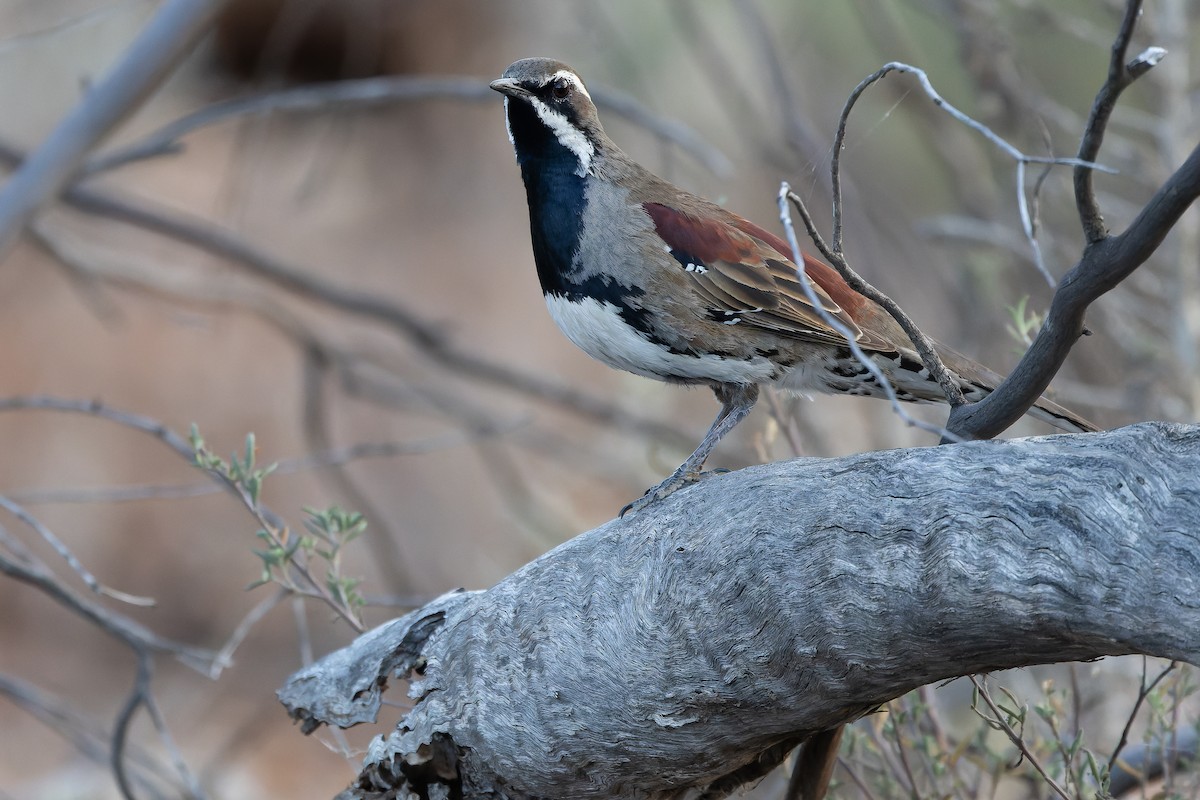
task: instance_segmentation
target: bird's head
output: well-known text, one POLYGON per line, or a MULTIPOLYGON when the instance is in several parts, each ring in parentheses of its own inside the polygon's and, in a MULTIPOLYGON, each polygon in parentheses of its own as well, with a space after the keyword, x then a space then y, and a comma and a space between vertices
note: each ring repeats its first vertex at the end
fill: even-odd
POLYGON ((604 149, 608 141, 600 124, 596 108, 587 89, 576 72, 564 63, 546 58, 529 58, 512 63, 490 87, 504 95, 508 129, 519 163, 535 160, 570 160, 576 173, 582 176, 592 172, 597 153, 604 149))

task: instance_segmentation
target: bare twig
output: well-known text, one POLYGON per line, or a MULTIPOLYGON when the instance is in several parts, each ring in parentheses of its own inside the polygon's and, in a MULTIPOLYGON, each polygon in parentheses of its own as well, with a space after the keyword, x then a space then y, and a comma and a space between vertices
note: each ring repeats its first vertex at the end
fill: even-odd
POLYGON ((1147 660, 1143 655, 1143 672, 1138 694, 1124 725, 1119 740, 1108 760, 1107 769, 1108 773, 1112 774, 1120 756, 1126 746, 1135 719, 1142 705, 1153 690, 1162 680, 1179 665, 1173 661, 1147 684, 1146 673, 1147 660))
MULTIPOLYGON (((1038 235, 1038 229, 1040 222, 1040 208, 1041 192, 1054 165, 1044 164, 1034 183, 1032 194, 1032 202, 1027 202, 1024 189, 1026 168, 1025 162, 1018 162, 1018 184, 1020 211, 1025 237, 1033 256, 1034 265, 1049 287, 1053 289, 1057 282, 1046 265, 1038 235), (1023 225, 1027 220, 1028 226, 1023 225)), ((1047 143, 1049 138, 1047 133, 1047 143)))
POLYGON ((857 788, 867 800, 877 800, 876 796, 870 789, 863 779, 859 776, 851 763, 845 759, 839 757, 838 762, 842 769, 850 778, 857 788))
POLYGON ((850 267, 842 252, 827 245, 816 229, 802 199, 788 188, 786 196, 796 207, 804 221, 810 237, 833 266, 854 290, 873 300, 885 309, 905 331, 929 372, 937 380, 951 408, 965 403, 965 398, 957 382, 942 362, 931 339, 925 335, 896 302, 869 283, 850 267))
MULTIPOLYGON (((0 693, 16 706, 37 719, 75 747, 85 757, 99 763, 108 763, 111 747, 111 732, 108 724, 85 716, 78 711, 75 704, 15 676, 0 674, 0 693)), ((170 769, 144 747, 131 744, 127 746, 126 761, 131 780, 152 796, 163 800, 180 795, 177 781, 170 769)))
MULTIPOLYGON (((187 460, 190 464, 197 464, 198 455, 189 442, 157 420, 116 410, 94 401, 79 401, 43 395, 36 396, 0 398, 0 411, 38 409, 87 414, 118 423, 154 436, 187 460)), ((272 545, 287 550, 291 535, 286 524, 280 516, 249 495, 245 488, 226 474, 211 468, 204 468, 207 475, 238 499, 260 526, 272 545)), ((362 630, 362 625, 353 609, 348 608, 334 597, 326 584, 312 574, 303 560, 293 557, 288 563, 306 587, 289 582, 288 587, 298 593, 320 599, 356 630, 362 630)))
MULTIPOLYGON (((804 263, 788 207, 788 200, 795 202, 800 199, 791 190, 787 182, 783 182, 778 197, 781 222, 784 226, 793 261, 796 265, 801 285, 812 306, 821 316, 824 322, 845 337, 848 346, 854 356, 874 377, 884 392, 894 411, 906 424, 938 435, 944 439, 957 439, 951 431, 915 418, 908 414, 901 404, 891 383, 879 367, 862 350, 853 331, 826 310, 815 293, 805 273, 804 263)), ((802 201, 795 204, 810 235, 814 236, 825 255, 829 258, 834 251, 828 251, 802 201)))
POLYGON ((153 663, 145 649, 137 646, 133 646, 137 661, 134 685, 124 704, 118 713, 113 733, 110 755, 110 766, 124 800, 136 800, 126 769, 124 752, 128 739, 129 728, 137 710, 145 701, 149 694, 153 671, 153 663))
MULTIPOLYGON (((156 419, 114 409, 98 401, 81 400, 44 395, 30 395, 14 397, 0 397, 0 412, 20 410, 42 410, 81 414, 106 420, 147 434, 157 439, 184 459, 188 464, 194 464, 195 452, 187 440, 156 419)), ((242 499, 240 492, 218 476, 209 473, 213 481, 237 498, 242 499)), ((264 514, 275 525, 282 525, 282 518, 267 509, 264 514)))
MULTIPOLYGON (((912 74, 933 103, 959 122, 977 132, 1019 164, 1039 163, 1065 165, 1112 172, 1112 170, 1082 157, 1076 158, 1045 157, 1027 155, 983 124, 951 105, 936 91, 924 70, 899 62, 890 62, 860 82, 850 94, 843 108, 835 136, 831 168, 833 180, 833 219, 832 250, 842 253, 842 208, 840 184, 840 157, 843 150, 849 114, 865 90, 873 84, 892 72, 912 74)), ((1031 227, 1026 214, 1021 221, 1027 230, 1031 227)), ((1025 190, 1020 186, 1022 197, 1025 190)))
MULTIPOLYGON (((843 255, 843 219, 841 178, 841 160, 850 112, 867 88, 891 72, 899 72, 913 74, 932 101, 956 120, 978 132, 1016 161, 1018 166, 1018 204, 1024 229, 1035 254, 1035 263, 1040 264, 1040 251, 1036 238, 1036 224, 1030 215, 1024 182, 1025 166, 1031 163, 1072 165, 1104 170, 1108 168, 1081 159, 1032 156, 1023 153, 989 128, 951 105, 935 90, 924 71, 901 62, 891 62, 859 83, 851 93, 843 107, 835 137, 831 165, 833 230, 831 244, 826 244, 816 231, 800 197, 789 191, 787 195, 805 220, 810 236, 824 255, 854 290, 879 303, 897 322, 909 337, 929 372, 939 383, 951 408, 951 419, 955 418, 955 411, 966 404, 960 387, 941 361, 932 342, 894 301, 876 289, 850 268, 843 255)), ((959 441, 962 437, 948 425, 955 435, 942 437, 948 441, 959 441)), ((895 396, 890 386, 884 387, 891 400, 895 396)), ((1023 409, 1022 414, 1036 399, 1036 394, 1023 409)), ((988 432, 988 437, 1000 433, 1001 429, 988 432)))
POLYGON ((1200 146, 1187 159, 1161 187, 1125 231, 1117 236, 1110 235, 1088 246, 1079 262, 1069 271, 1060 284, 1039 334, 1013 371, 992 394, 979 401, 953 410, 947 428, 972 438, 987 438, 1011 425, 1045 390, 1083 331, 1084 314, 1091 303, 1119 284, 1151 256, 1182 214, 1200 194, 1200 146))
MULTIPOLYGON (((347 289, 309 273, 263 251, 221 227, 200 219, 151 209, 108 193, 76 185, 64 192, 64 198, 70 205, 92 214, 122 221, 183 243, 239 265, 256 276, 272 282, 309 299, 385 325, 405 337, 432 360, 452 371, 557 405, 588 419, 682 447, 689 447, 693 439, 668 424, 651 421, 587 393, 487 359, 455 345, 438 328, 397 303, 379 295, 347 289)), ((19 164, 22 156, 18 149, 0 142, 0 159, 19 164)))
MULTIPOLYGON (((234 309, 248 312, 276 330, 302 352, 314 352, 335 370, 340 387, 348 395, 378 405, 430 414, 461 428, 459 432, 408 444, 364 443, 330 455, 334 464, 362 457, 401 455, 412 446, 415 453, 485 437, 505 436, 523 430, 513 441, 524 448, 571 464, 571 470, 594 474, 614 483, 628 482, 628 472, 582 451, 578 442, 564 440, 560 434, 530 426, 531 414, 499 419, 491 407, 466 396, 412 381, 407 360, 399 359, 391 349, 362 348, 346 349, 331 340, 305 316, 298 314, 261 284, 210 280, 201 273, 191 275, 182 271, 163 271, 154 259, 141 264, 135 259, 90 257, 39 219, 29 226, 34 241, 83 280, 97 280, 175 303, 211 306, 223 311, 234 309)), ((179 486, 22 492, 23 502, 78 502, 134 500, 152 496, 192 496, 211 493, 204 486, 179 486)), ((308 459, 284 460, 277 471, 285 473, 320 466, 324 453, 318 452, 308 459)), ((680 432, 667 442, 687 441, 680 432)))
POLYGON ((42 564, 27 557, 14 560, 0 556, 0 573, 36 587, 72 612, 135 649, 151 650, 171 655, 189 667, 205 675, 210 674, 216 661, 215 654, 210 651, 185 645, 159 636, 135 621, 102 606, 64 585, 42 564))
POLYGON ((56 534, 20 505, 8 497, 0 496, 0 507, 17 518, 46 541, 93 592, 132 605, 146 607, 155 605, 155 600, 149 597, 137 596, 115 590, 100 583, 56 534))
POLYGON ((888 716, 881 714, 875 717, 867 727, 872 740, 883 763, 879 769, 880 773, 888 776, 903 791, 910 796, 916 791, 916 787, 910 783, 905 783, 908 777, 891 742, 885 738, 882 729, 888 722, 888 716))
MULTIPOLYGON (((288 591, 280 586, 274 593, 263 598, 245 615, 235 628, 219 651, 217 657, 217 661, 222 664, 232 663, 232 659, 237 649, 248 635, 253 627, 284 600, 288 597, 288 591)), ((217 674, 209 676, 215 679, 217 674)))
MULTIPOLYGON (((423 455, 469 444, 474 438, 501 435, 518 429, 522 423, 515 422, 507 428, 499 427, 476 433, 456 432, 409 442, 364 442, 317 451, 305 456, 278 461, 273 474, 277 476, 298 474, 308 471, 340 466, 368 459, 383 459, 414 455, 423 455)), ((225 489, 211 482, 196 482, 180 484, 159 484, 101 487, 50 489, 31 489, 9 492, 8 499, 26 506, 50 504, 106 503, 202 497, 220 493, 225 489)))
MULTIPOLYGON (((753 41, 752 51, 762 59, 771 87, 772 107, 782 116, 783 136, 791 150, 805 160, 821 151, 821 140, 805 119, 797 102, 787 69, 771 29, 771 24, 757 0, 737 0, 734 5, 744 20, 753 41)), ((704 54, 702 60, 708 57, 704 54)))
MULTIPOLYGON (((486 83, 476 78, 449 76, 389 76, 303 86, 215 103, 171 122, 137 142, 89 160, 83 169, 86 176, 149 158, 179 152, 183 137, 199 129, 241 117, 279 112, 300 113, 327 112, 343 108, 369 108, 405 102, 448 98, 465 101, 494 103, 496 96, 486 83)), ((590 91, 600 106, 685 151, 718 177, 728 176, 732 171, 730 160, 685 124, 655 114, 626 93, 597 86, 590 91)))
MULTIPOLYGON (((201 799, 207 796, 199 780, 188 765, 180 749, 152 692, 146 691, 142 703, 151 719, 160 741, 168 753, 178 775, 182 786, 186 788, 186 797, 201 799)), ((123 757, 123 770, 125 762, 129 760, 123 757)))
POLYGON ((1005 734, 1057 795, 1064 800, 1073 800, 1066 792, 1048 773, 1032 751, 1027 746, 1022 736, 1015 731, 1009 723, 1005 720, 1005 716, 991 696, 984 682, 974 675, 968 676, 976 688, 979 697, 983 699, 991 712, 991 717, 980 716, 1005 734))
POLYGON ((921 796, 915 776, 910 766, 906 752, 904 738, 900 729, 900 717, 903 711, 900 707, 901 700, 896 700, 888 704, 888 708, 897 756, 910 789, 911 800, 920 800, 921 796))
POLYGON ((805 455, 805 448, 795 422, 795 415, 786 412, 780 400, 779 394, 775 391, 766 391, 764 397, 769 412, 787 441, 792 455, 798 457, 805 455))
MULTIPOLYGON (((764 112, 754 106, 752 88, 739 80, 737 65, 725 52, 729 47, 728 36, 713 30, 698 6, 688 0, 676 0, 669 4, 672 22, 688 45, 683 51, 694 58, 696 68, 705 78, 705 83, 712 87, 714 94, 721 99, 715 105, 740 131, 740 136, 747 139, 770 159, 776 161, 791 161, 781 157, 773 140, 765 134, 761 126, 743 124, 746 119, 759 119, 764 112)), ((819 152, 819 148, 814 150, 813 155, 819 152)))
MULTIPOLYGON (((1107 80, 1095 98, 1079 147, 1078 156, 1081 161, 1093 161, 1098 154, 1113 110, 1120 95, 1130 84, 1160 61, 1167 53, 1160 48, 1149 48, 1132 61, 1126 63, 1128 49, 1142 6, 1141 0, 1129 0, 1120 27, 1112 45, 1107 80)), ((1074 181, 1077 210, 1087 243, 1091 244, 1103 240, 1108 234, 1095 194, 1093 168, 1081 163, 1074 171, 1074 181)))
MULTIPOLYGON (((811 228, 810 235, 826 257, 854 289, 879 303, 904 329, 931 375, 938 381, 951 408, 951 419, 955 419, 955 410, 966 405, 961 389, 945 367, 931 341, 896 303, 873 287, 854 272, 844 260, 842 244, 843 240, 841 176, 841 160, 850 112, 867 88, 893 71, 913 74, 932 101, 956 120, 980 133, 1017 162, 1018 203, 1024 231, 1034 253, 1034 260, 1044 272, 1036 236, 1036 225, 1029 212, 1024 181, 1025 165, 1029 163, 1081 165, 1080 159, 1028 156, 986 126, 949 104, 934 88, 923 70, 898 62, 891 62, 859 83, 849 96, 839 119, 831 161, 833 208, 832 244, 828 245, 811 228)), ((954 431, 955 436, 942 438, 947 441, 961 440, 960 431, 954 431)), ((799 209, 802 199, 793 194, 791 200, 799 209)), ((1102 166, 1087 161, 1089 167, 1105 170, 1102 166)), ((988 437, 998 434, 1002 429, 989 431, 988 437)), ((1036 400, 1036 396, 1022 409, 1022 413, 1036 400)))
POLYGON ((167 0, 144 30, 126 50, 117 64, 89 90, 87 95, 58 125, 40 146, 0 190, 0 261, 4 258, 24 225, 42 204, 54 198, 70 181, 88 151, 134 109, 170 72, 174 66, 209 28, 214 17, 223 4, 223 0, 167 0))
POLYGON ((299 641, 301 662, 306 665, 311 664, 314 659, 310 628, 307 617, 306 606, 293 598, 291 605, 295 626, 299 641))

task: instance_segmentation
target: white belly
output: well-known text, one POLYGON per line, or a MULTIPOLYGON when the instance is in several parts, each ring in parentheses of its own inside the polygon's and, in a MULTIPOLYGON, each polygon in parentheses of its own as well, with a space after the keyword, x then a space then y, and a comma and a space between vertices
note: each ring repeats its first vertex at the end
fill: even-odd
POLYGON ((589 355, 612 367, 659 380, 696 380, 746 384, 772 382, 778 370, 769 360, 757 356, 746 360, 732 359, 710 354, 695 356, 675 353, 651 340, 621 319, 619 307, 609 302, 586 298, 578 301, 547 295, 546 300, 551 316, 567 338, 589 355))

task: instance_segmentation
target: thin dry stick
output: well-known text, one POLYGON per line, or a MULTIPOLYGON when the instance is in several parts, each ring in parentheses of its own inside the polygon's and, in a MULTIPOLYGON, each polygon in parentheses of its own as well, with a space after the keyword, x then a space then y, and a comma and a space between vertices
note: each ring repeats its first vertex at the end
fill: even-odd
MULTIPOLYGON (((815 155, 821 152, 820 138, 801 112, 779 47, 773 35, 771 24, 757 0, 736 0, 734 6, 744 20, 752 41, 752 51, 761 57, 770 86, 771 107, 782 115, 783 137, 788 145, 803 161, 816 160, 815 155)), ((703 60, 708 58, 710 52, 706 51, 701 56, 703 60)))
POLYGON ((952 781, 957 792, 963 797, 967 796, 969 790, 960 771, 960 748, 953 743, 944 723, 938 710, 936 694, 930 685, 924 685, 917 691, 925 709, 925 717, 928 722, 934 738, 940 752, 949 756, 953 755, 953 760, 946 765, 950 772, 952 781))
MULTIPOLYGON (((452 76, 388 76, 303 86, 219 102, 195 111, 169 123, 134 143, 90 159, 84 167, 83 175, 91 175, 145 159, 178 152, 182 147, 181 139, 197 130, 241 117, 279 112, 300 113, 332 112, 341 109, 364 109, 403 102, 450 98, 463 101, 496 103, 496 95, 485 82, 476 78, 452 76)), ((655 114, 627 94, 596 86, 591 91, 598 105, 685 151, 720 178, 733 172, 730 160, 685 124, 655 114)))
MULTIPOLYGON (((70 744, 85 757, 99 763, 108 763, 111 738, 110 724, 82 715, 77 709, 77 703, 52 694, 20 678, 0 673, 0 696, 4 696, 15 706, 37 719, 70 744)), ((131 743, 127 748, 127 767, 133 767, 131 778, 153 797, 164 798, 178 796, 177 778, 168 766, 159 762, 158 758, 143 747, 131 743), (171 789, 161 788, 160 784, 167 784, 171 789)))
MULTIPOLYGON (((392 300, 373 294, 346 289, 287 263, 259 249, 221 227, 207 221, 150 209, 104 192, 76 185, 65 191, 64 198, 70 205, 89 213, 115 219, 195 247, 240 266, 252 274, 309 299, 388 326, 407 339, 434 362, 454 372, 556 405, 588 419, 684 448, 695 440, 672 426, 649 420, 581 391, 485 358, 454 345, 441 330, 392 300)), ((22 157, 20 151, 0 141, 0 158, 18 164, 22 157)))
MULTIPOLYGON (((0 398, 0 411, 27 409, 39 409, 87 414, 118 423, 154 436, 192 464, 196 463, 197 453, 187 441, 157 420, 112 409, 98 402, 73 400, 41 395, 36 396, 0 398)), ((291 535, 286 524, 279 515, 250 497, 244 488, 229 477, 214 469, 205 469, 206 474, 238 499, 266 533, 271 545, 286 550, 291 535)), ((328 587, 308 570, 308 564, 291 557, 287 564, 309 588, 303 588, 293 583, 288 587, 299 593, 322 600, 356 630, 362 631, 362 625, 353 610, 338 602, 328 587)))
POLYGON ((20 505, 8 497, 0 496, 0 507, 7 511, 35 532, 53 548, 56 552, 93 592, 134 606, 150 607, 156 604, 154 598, 128 594, 108 587, 98 581, 58 536, 20 505))
MULTIPOLYGON (((984 125, 950 104, 936 91, 924 70, 899 62, 890 62, 858 84, 849 96, 841 114, 835 136, 831 169, 833 181, 833 221, 832 250, 842 253, 842 208, 840 184, 840 157, 843 150, 849 115, 858 100, 868 87, 892 72, 913 74, 932 102, 956 120, 981 134, 1019 164, 1033 163, 1066 165, 1110 172, 1114 171, 1084 157, 1072 158, 1031 156, 1024 153, 984 125)), ((1029 228, 1027 219, 1023 217, 1023 223, 1029 228)))
POLYGON ((870 284, 851 268, 840 250, 829 247, 821 236, 801 198, 788 187, 785 197, 791 201, 801 215, 809 235, 825 257, 854 290, 878 303, 902 326, 926 367, 940 385, 951 408, 965 404, 965 399, 958 383, 942 362, 931 339, 923 333, 915 323, 900 307, 896 302, 870 284))
MULTIPOLYGON (((119 712, 114 727, 110 757, 110 766, 124 800, 136 800, 126 769, 126 761, 124 753, 128 739, 129 729, 138 708, 142 706, 149 694, 153 671, 153 662, 146 650, 131 644, 137 659, 137 666, 133 688, 119 712)), ((187 794, 185 798, 192 799, 193 795, 187 794)))
POLYGON ((867 800, 876 800, 875 796, 863 779, 859 776, 854 768, 846 759, 839 757, 838 762, 839 765, 867 800))
POLYGON ((206 794, 199 780, 189 767, 174 737, 171 733, 165 717, 152 693, 147 692, 143 699, 143 705, 150 717, 160 740, 168 753, 182 784, 191 796, 198 798, 205 798, 206 794))
POLYGON ((4 258, 25 224, 43 204, 53 199, 71 180, 88 151, 132 111, 172 70, 175 65, 209 29, 224 0, 167 0, 113 68, 90 88, 84 98, 59 124, 0 190, 0 262, 4 258))
POLYGON ((892 717, 891 724, 897 755, 900 763, 910 787, 910 795, 913 800, 920 800, 920 794, 915 776, 910 766, 905 747, 904 739, 900 727, 897 710, 897 700, 889 704, 889 712, 892 717))
MULTIPOLYGON (((1129 0, 1117 35, 1112 45, 1107 79, 1093 103, 1078 150, 1078 158, 1089 163, 1098 155, 1112 113, 1121 94, 1129 85, 1159 62, 1167 53, 1162 48, 1150 47, 1127 64, 1125 61, 1135 26, 1141 13, 1142 0, 1129 0)), ((1094 190, 1094 169, 1086 163, 1081 163, 1074 171, 1074 184, 1078 214, 1086 241, 1090 244, 1101 241, 1108 235, 1094 190)))
MULTIPOLYGON (((246 311, 268 324, 302 351, 337 369, 342 388, 351 395, 362 396, 356 388, 357 377, 350 377, 359 366, 370 364, 397 378, 404 373, 404 367, 388 354, 378 355, 368 352, 348 351, 326 340, 301 317, 256 285, 214 285, 212 281, 189 279, 160 271, 159 265, 133 266, 127 257, 111 263, 87 258, 36 221, 29 229, 34 241, 73 273, 87 280, 99 280, 177 303, 213 305, 223 310, 233 308, 246 311)), ((530 416, 509 420, 494 420, 490 413, 471 406, 460 398, 415 385, 410 392, 423 408, 464 427, 461 434, 407 444, 363 443, 338 452, 315 447, 316 454, 300 459, 278 462, 277 475, 313 467, 339 465, 358 458, 421 453, 454 445, 463 437, 489 437, 507 435, 529 424, 530 416)), ((180 493, 189 496, 205 492, 178 487, 180 493)), ((386 404, 393 407, 403 405, 388 398, 386 404)), ((369 401, 378 402, 378 398, 366 397, 369 401)))
POLYGON ((882 761, 882 765, 877 768, 879 774, 885 776, 910 795, 916 792, 916 787, 911 782, 905 785, 904 780, 909 776, 899 760, 898 754, 894 752, 891 742, 884 738, 881 730, 887 719, 880 715, 867 726, 872 740, 882 761))
MULTIPOLYGON (((855 333, 825 309, 809 282, 805 272, 804 263, 788 207, 788 200, 797 197, 786 182, 782 182, 778 198, 780 218, 784 226, 793 261, 796 265, 800 283, 811 305, 828 325, 842 335, 855 358, 870 372, 883 390, 894 411, 906 424, 939 435, 944 439, 959 440, 949 430, 911 417, 902 406, 889 380, 879 367, 864 352, 859 345, 855 333)), ((806 208, 801 201, 796 207, 811 235, 821 238, 806 208)))
MULTIPOLYGON (((473 439, 501 435, 517 430, 526 423, 520 420, 506 427, 497 427, 476 432, 460 431, 409 442, 366 442, 320 450, 301 457, 279 460, 273 473, 276 477, 339 466, 370 459, 383 459, 414 455, 424 455, 470 444, 473 439)), ((149 500, 194 498, 222 493, 225 489, 210 482, 196 482, 183 484, 155 484, 64 489, 30 489, 9 493, 8 499, 26 506, 45 504, 113 503, 149 500)))
MULTIPOLYGON (((1025 164, 1032 163, 1073 165, 1108 170, 1102 166, 1076 158, 1039 157, 1026 155, 987 127, 948 103, 935 89, 924 71, 900 62, 891 62, 859 83, 849 96, 840 116, 831 161, 833 233, 830 246, 810 231, 816 245, 852 288, 880 304, 904 329, 931 375, 938 381, 952 410, 965 404, 961 389, 942 363, 931 341, 894 301, 876 289, 850 268, 843 255, 843 212, 841 182, 841 160, 850 113, 865 90, 891 72, 899 72, 913 74, 932 101, 956 120, 978 132, 1016 161, 1018 165, 1018 204, 1024 229, 1029 237, 1035 237, 1035 226, 1030 219, 1024 186, 1025 164)), ((799 210, 803 200, 793 193, 790 198, 799 210)))
MULTIPOLYGON (((376 507, 368 494, 362 491, 347 470, 335 469, 322 472, 320 477, 328 482, 350 507, 363 514, 377 528, 376 535, 368 537, 367 543, 376 566, 389 589, 398 590, 412 585, 412 574, 401 545, 410 538, 396 531, 390 517, 376 507)), ((325 394, 325 378, 336 365, 321 346, 304 347, 303 368, 301 372, 302 420, 302 431, 308 450, 323 450, 331 447, 332 439, 329 429, 329 410, 325 394)))
POLYGON ((0 573, 37 588, 71 612, 132 647, 167 653, 201 674, 208 674, 215 656, 211 651, 186 645, 161 637, 140 624, 91 600, 89 596, 79 594, 61 582, 51 570, 19 541, 0 528, 0 540, 16 556, 15 560, 0 555, 0 573))
POLYGON ((978 691, 979 696, 983 699, 992 713, 992 718, 983 717, 1004 733, 1053 790, 1057 794, 1064 800, 1073 800, 1066 792, 1048 773, 1037 758, 1026 745, 1022 736, 1018 734, 1004 718, 1004 714, 992 698, 983 682, 975 675, 968 676, 978 691))
POLYGON ((1063 763, 1064 781, 1068 788, 1074 785, 1074 789, 1077 796, 1082 797, 1082 789, 1078 774, 1074 767, 1075 756, 1071 754, 1059 728, 1054 713, 1044 717, 1044 722, 1049 728, 1056 749, 1063 763))
MULTIPOLYGON (((20 410, 44 410, 57 412, 76 413, 103 419, 147 434, 157 439, 189 463, 193 465, 196 454, 188 441, 156 419, 117 410, 97 401, 81 400, 44 395, 30 395, 14 397, 0 397, 0 412, 20 410)), ((240 492, 219 476, 208 473, 214 482, 239 499, 243 499, 240 492)), ((276 526, 283 526, 282 518, 264 507, 263 514, 276 526)))
POLYGON ((1147 685, 1146 676, 1147 658, 1142 656, 1143 672, 1138 695, 1130 711, 1117 744, 1108 760, 1107 771, 1110 775, 1116 766, 1121 753, 1127 744, 1129 735, 1136 717, 1142 705, 1153 690, 1167 675, 1177 667, 1178 663, 1173 661, 1165 668, 1147 685))
POLYGON ((779 427, 788 443, 793 455, 797 457, 804 455, 804 449, 800 436, 793 423, 794 415, 788 414, 780 401, 778 393, 774 391, 768 391, 764 393, 769 412, 779 427))
POLYGON ((265 597, 254 606, 250 610, 237 625, 218 652, 214 662, 215 672, 209 676, 215 680, 219 675, 220 670, 229 666, 237 649, 249 634, 252 628, 284 600, 289 596, 289 592, 283 587, 278 587, 274 593, 265 597))

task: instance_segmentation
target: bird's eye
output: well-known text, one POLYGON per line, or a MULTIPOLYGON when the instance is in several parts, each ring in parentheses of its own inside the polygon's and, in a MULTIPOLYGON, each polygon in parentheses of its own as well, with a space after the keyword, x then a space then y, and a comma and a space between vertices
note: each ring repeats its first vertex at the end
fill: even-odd
POLYGON ((571 83, 564 78, 559 78, 552 83, 551 88, 552 96, 557 100, 564 100, 571 94, 571 83))

